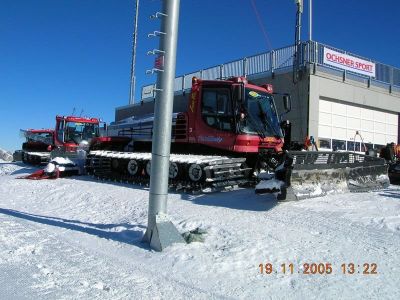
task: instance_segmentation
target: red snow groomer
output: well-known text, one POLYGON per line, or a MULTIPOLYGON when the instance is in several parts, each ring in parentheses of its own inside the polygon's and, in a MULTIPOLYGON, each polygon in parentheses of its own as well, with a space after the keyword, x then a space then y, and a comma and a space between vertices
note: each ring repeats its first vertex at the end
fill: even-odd
POLYGON ((56 116, 56 124, 54 141, 54 145, 52 145, 52 157, 76 158, 77 150, 79 146, 88 148, 89 144, 92 140, 92 139, 100 137, 100 122, 98 118, 93 118, 70 116, 56 116))
MULTIPOLYGON (((290 122, 281 120, 275 108, 272 85, 259 86, 249 83, 245 77, 236 77, 225 80, 203 80, 193 77, 191 92, 174 96, 172 123, 172 136, 169 179, 172 187, 193 190, 209 190, 233 185, 253 183, 259 180, 253 176, 263 170, 275 176, 269 176, 269 181, 275 181, 279 184, 269 184, 259 187, 258 192, 280 192, 280 198, 297 199, 322 195, 331 192, 337 185, 352 191, 377 189, 387 185, 387 167, 382 159, 351 153, 329 153, 313 151, 306 152, 290 150, 290 122)), ((154 100, 127 106, 122 113, 126 116, 109 126, 109 137, 92 140, 87 162, 87 170, 97 177, 140 183, 149 181, 154 113, 154 100)), ((286 111, 290 110, 290 96, 283 96, 286 111)))
POLYGON ((50 154, 52 147, 54 143, 54 129, 29 129, 25 130, 20 130, 26 140, 22 145, 21 160, 26 163, 32 164, 36 164, 47 163, 50 159, 50 154))
POLYGON ((51 158, 57 157, 70 158, 75 158, 79 146, 88 148, 88 146, 92 139, 100 137, 99 119, 95 118, 91 118, 71 116, 56 116, 56 124, 55 129, 35 129, 21 130, 26 139, 22 146, 22 161, 30 163, 39 164, 44 162, 48 162, 51 158))
POLYGON ((55 161, 57 168, 61 176, 80 174, 83 172, 86 157, 86 153, 89 149, 89 145, 92 141, 92 140, 100 137, 100 120, 96 118, 92 118, 71 116, 56 116, 56 124, 54 140, 54 145, 52 145, 51 157, 56 158, 55 161))
POLYGON ((22 156, 22 161, 36 164, 45 163, 49 163, 46 168, 23 178, 36 179, 55 178, 82 173, 84 166, 86 156, 86 152, 92 139, 100 137, 99 119, 73 116, 56 116, 56 125, 54 130, 25 130, 23 132, 27 140, 23 145, 22 156))

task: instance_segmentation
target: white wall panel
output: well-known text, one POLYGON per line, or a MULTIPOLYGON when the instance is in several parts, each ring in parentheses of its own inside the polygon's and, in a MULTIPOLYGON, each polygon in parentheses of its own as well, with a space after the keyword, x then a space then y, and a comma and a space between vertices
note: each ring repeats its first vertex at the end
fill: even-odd
POLYGON ((373 120, 374 115, 373 110, 364 108, 361 108, 361 118, 365 120, 373 120))
POLYGON ((320 111, 319 118, 319 124, 323 125, 327 125, 331 126, 332 124, 332 115, 331 113, 321 112, 320 111))
POLYGON ((332 111, 332 103, 331 101, 321 100, 320 99, 319 108, 320 112, 326 112, 331 113, 332 111))
POLYGON ((346 118, 345 116, 332 114, 332 126, 337 127, 342 127, 346 128, 346 118))
POLYGON ((332 102, 332 112, 336 114, 342 115, 346 115, 346 105, 341 103, 332 102))
POLYGON ((374 128, 374 122, 369 120, 363 120, 362 118, 361 123, 361 127, 363 132, 373 132, 374 128))
POLYGON ((374 135, 373 132, 367 132, 365 131, 361 133, 365 143, 373 143, 374 139, 374 135))
POLYGON ((385 126, 386 127, 384 123, 378 122, 374 122, 374 131, 378 133, 382 133, 385 134, 385 128, 386 130, 385 126))
POLYGON ((374 113, 374 121, 385 122, 386 114, 383 112, 377 111, 372 112, 374 113))
MULTIPOLYGON (((319 112, 319 119, 318 134, 320 138, 325 138, 352 141, 357 131, 360 133, 366 143, 370 143, 382 145, 392 142, 397 142, 398 128, 398 114, 380 111, 359 106, 320 99, 319 112)), ((358 136, 356 140, 360 138, 358 136)))
POLYGON ((355 118, 347 117, 347 128, 351 128, 356 130, 360 130, 361 126, 361 120, 359 118, 355 118))
POLYGON ((391 124, 396 126, 397 128, 398 124, 398 115, 396 114, 386 114, 386 118, 387 124, 391 124))
POLYGON ((359 107, 348 105, 346 106, 347 110, 346 115, 349 116, 356 118, 360 118, 361 108, 359 107))
POLYGON ((319 128, 319 136, 322 137, 331 137, 332 135, 332 126, 321 125, 320 123, 319 128))
POLYGON ((387 127, 387 134, 389 135, 396 136, 398 132, 398 127, 395 125, 387 124, 386 127, 387 125, 386 129, 387 127))
POLYGON ((386 138, 386 143, 392 143, 392 142, 397 144, 397 135, 392 135, 394 136, 387 135, 386 138))
POLYGON ((376 144, 385 145, 386 143, 386 136, 384 134, 376 133, 374 135, 374 144, 376 144))
POLYGON ((346 140, 347 138, 347 130, 344 128, 337 128, 333 127, 332 130, 332 138, 342 140, 346 140))

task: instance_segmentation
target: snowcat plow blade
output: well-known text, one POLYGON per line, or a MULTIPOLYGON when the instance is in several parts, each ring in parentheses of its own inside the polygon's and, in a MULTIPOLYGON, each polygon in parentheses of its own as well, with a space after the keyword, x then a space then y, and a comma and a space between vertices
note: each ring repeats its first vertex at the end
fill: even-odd
POLYGON ((292 161, 291 166, 286 169, 286 173, 285 184, 283 188, 287 188, 285 200, 299 200, 309 198, 324 196, 330 194, 353 192, 364 192, 382 189, 388 187, 389 183, 388 172, 388 167, 383 159, 350 152, 321 152, 291 151, 288 156, 289 161, 292 161))
POLYGON ((323 196, 331 194, 335 194, 351 192, 364 192, 377 190, 389 187, 388 168, 384 159, 350 152, 328 152, 306 151, 290 151, 287 156, 285 164, 285 168, 276 172, 276 179, 283 181, 277 199, 289 201, 323 196))

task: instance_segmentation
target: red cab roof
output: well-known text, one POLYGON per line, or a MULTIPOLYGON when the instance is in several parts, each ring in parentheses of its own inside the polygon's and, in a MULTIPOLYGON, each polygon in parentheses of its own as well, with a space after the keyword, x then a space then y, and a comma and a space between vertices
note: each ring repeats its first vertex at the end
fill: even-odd
POLYGON ((86 123, 90 123, 97 124, 99 123, 99 119, 95 118, 77 117, 75 116, 56 116, 56 119, 57 121, 64 120, 67 122, 71 122, 86 123))
POLYGON ((52 133, 52 134, 54 133, 54 129, 27 129, 27 132, 34 133, 52 133))

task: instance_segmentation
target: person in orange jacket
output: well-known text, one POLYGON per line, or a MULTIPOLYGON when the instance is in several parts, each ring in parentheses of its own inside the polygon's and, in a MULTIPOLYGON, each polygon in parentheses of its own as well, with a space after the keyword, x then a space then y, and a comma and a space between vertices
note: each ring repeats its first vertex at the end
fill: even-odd
POLYGON ((394 145, 394 153, 398 161, 399 159, 400 161, 400 144, 396 144, 398 145, 394 145))

